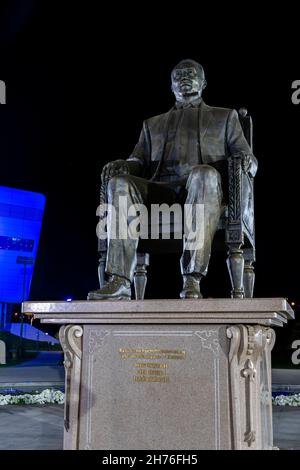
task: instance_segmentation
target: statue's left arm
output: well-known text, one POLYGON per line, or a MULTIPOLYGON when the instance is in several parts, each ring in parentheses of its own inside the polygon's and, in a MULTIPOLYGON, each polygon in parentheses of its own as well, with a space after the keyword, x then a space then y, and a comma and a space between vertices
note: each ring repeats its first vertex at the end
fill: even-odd
POLYGON ((254 177, 256 173, 258 164, 256 158, 253 154, 251 149, 246 139, 241 126, 237 111, 235 110, 231 110, 228 116, 226 130, 226 137, 227 145, 229 152, 229 156, 241 156, 244 160, 244 166, 246 170, 250 175, 254 177))

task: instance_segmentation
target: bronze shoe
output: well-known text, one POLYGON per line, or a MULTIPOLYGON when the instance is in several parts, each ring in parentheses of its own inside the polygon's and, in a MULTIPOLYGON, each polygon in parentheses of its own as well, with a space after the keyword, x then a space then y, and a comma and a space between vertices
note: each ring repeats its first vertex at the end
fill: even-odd
POLYGON ((130 281, 117 275, 113 275, 105 285, 101 288, 97 290, 89 292, 88 297, 87 295, 87 300, 131 300, 131 285, 130 281))
POLYGON ((180 298, 183 299, 199 299, 203 298, 203 297, 200 291, 200 285, 201 275, 197 274, 189 274, 183 276, 183 289, 180 294, 180 298))

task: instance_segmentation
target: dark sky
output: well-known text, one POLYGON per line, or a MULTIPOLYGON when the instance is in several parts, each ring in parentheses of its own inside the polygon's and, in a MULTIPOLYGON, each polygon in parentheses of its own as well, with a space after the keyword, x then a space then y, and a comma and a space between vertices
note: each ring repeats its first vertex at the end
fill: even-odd
MULTIPOLYGON (((144 11, 115 8, 115 12, 110 14, 91 6, 99 2, 86 2, 75 7, 76 2, 1 1, 0 20, 0 78, 7 83, 7 105, 0 108, 0 153, 1 163, 0 184, 44 193, 48 199, 38 257, 31 292, 31 299, 62 299, 70 295, 76 298, 84 298, 89 290, 97 287, 96 212, 101 167, 108 161, 129 156, 138 138, 143 119, 167 111, 173 104, 169 76, 172 67, 183 58, 193 58, 205 67, 208 85, 203 98, 208 105, 239 108, 246 106, 254 120, 254 151, 260 163, 255 185, 257 255, 255 295, 261 297, 287 297, 300 303, 299 282, 300 253, 298 223, 300 151, 300 108, 291 103, 291 83, 300 78, 297 44, 292 34, 293 26, 289 22, 289 32, 284 31, 285 18, 283 14, 266 18, 250 13, 245 21, 246 9, 236 19, 227 11, 226 21, 220 11, 205 16, 204 11, 172 11, 165 20, 154 3, 144 11)), ((170 270, 175 273, 178 260, 167 256, 163 267, 155 257, 149 275, 148 297, 177 297, 180 286, 179 269, 167 286, 163 284, 170 270)), ((207 296, 229 295, 229 285, 223 255, 212 259, 212 266, 203 290, 207 296)))

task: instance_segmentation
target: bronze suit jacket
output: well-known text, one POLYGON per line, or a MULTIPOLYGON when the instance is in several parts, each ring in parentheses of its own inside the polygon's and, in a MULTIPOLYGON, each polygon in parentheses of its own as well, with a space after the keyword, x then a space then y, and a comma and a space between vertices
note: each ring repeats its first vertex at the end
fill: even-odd
MULTIPOLYGON (((211 165, 220 171, 223 180, 225 175, 227 167, 226 161, 229 156, 242 153, 252 156, 252 165, 250 171, 253 177, 255 175, 257 167, 257 162, 252 152, 244 135, 236 110, 224 108, 220 108, 208 106, 202 101, 200 105, 199 114, 199 142, 201 150, 202 163, 211 165)), ((158 172, 160 163, 164 156, 164 152, 168 131, 168 124, 170 114, 174 108, 166 113, 152 117, 144 121, 139 141, 127 162, 140 162, 143 176, 154 179, 158 172)))

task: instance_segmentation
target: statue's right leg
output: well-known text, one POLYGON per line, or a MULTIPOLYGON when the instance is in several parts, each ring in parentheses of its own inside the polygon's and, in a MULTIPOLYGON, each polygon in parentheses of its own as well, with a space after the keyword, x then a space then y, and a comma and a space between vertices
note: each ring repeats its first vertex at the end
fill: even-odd
POLYGON ((102 288, 88 293, 88 300, 104 300, 115 299, 119 300, 126 299, 131 300, 131 283, 133 278, 136 262, 136 254, 138 242, 138 238, 129 238, 128 233, 129 223, 133 221, 128 218, 128 210, 132 205, 144 203, 143 193, 145 193, 144 187, 147 186, 148 181, 128 175, 118 175, 110 179, 107 188, 107 202, 109 207, 107 221, 107 254, 105 270, 108 276, 109 280, 102 288))

